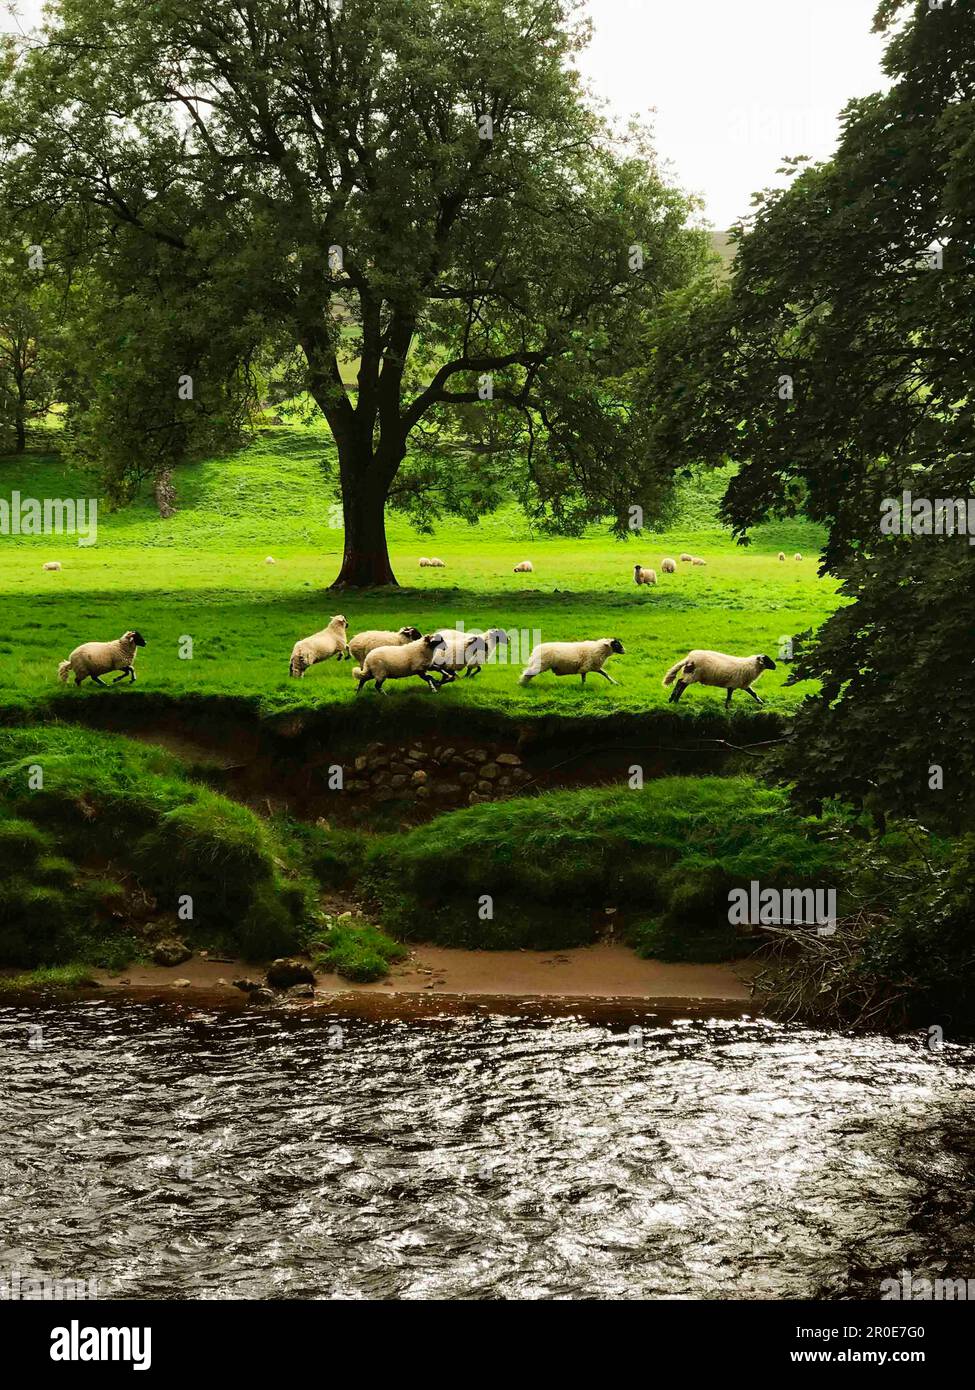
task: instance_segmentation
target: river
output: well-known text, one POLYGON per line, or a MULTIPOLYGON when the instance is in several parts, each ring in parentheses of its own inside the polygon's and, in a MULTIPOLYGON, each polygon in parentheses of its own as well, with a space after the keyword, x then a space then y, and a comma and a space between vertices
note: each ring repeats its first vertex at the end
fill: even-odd
POLYGON ((972 1125, 975 1047, 950 1045, 932 1053, 920 1038, 850 1037, 756 1021, 647 1018, 636 1032, 626 1022, 482 1013, 387 1019, 330 1013, 242 1011, 81 1000, 0 1006, 4 1144, 0 1153, 0 1268, 97 1281, 99 1296, 142 1298, 400 1298, 877 1297, 880 1281, 901 1271, 975 1277, 971 1216, 975 1153, 972 1125))

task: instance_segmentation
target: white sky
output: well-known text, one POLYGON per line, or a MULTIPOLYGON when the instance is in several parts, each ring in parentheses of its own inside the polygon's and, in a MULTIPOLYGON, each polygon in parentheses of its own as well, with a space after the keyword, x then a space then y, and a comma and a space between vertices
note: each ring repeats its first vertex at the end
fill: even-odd
MULTIPOLYGON (((586 0, 594 26, 593 43, 578 65, 595 93, 617 117, 648 116, 652 107, 657 149, 681 187, 704 198, 706 216, 722 230, 748 211, 752 192, 783 181, 775 172, 783 155, 829 156, 838 134, 837 115, 847 100, 882 88, 882 38, 869 32, 877 0, 586 0)), ((29 25, 39 14, 42 0, 17 0, 22 25, 29 25)), ((9 25, 0 8, 0 29, 9 25)))
POLYGON ((720 230, 748 212, 752 192, 784 182, 775 172, 784 154, 828 158, 838 137, 837 115, 849 99, 882 89, 886 84, 880 68, 884 40, 870 32, 877 0, 588 0, 587 9, 594 26, 593 42, 577 66, 612 114, 624 118, 657 109, 652 119, 658 153, 669 162, 678 184, 704 198, 706 214, 720 230))

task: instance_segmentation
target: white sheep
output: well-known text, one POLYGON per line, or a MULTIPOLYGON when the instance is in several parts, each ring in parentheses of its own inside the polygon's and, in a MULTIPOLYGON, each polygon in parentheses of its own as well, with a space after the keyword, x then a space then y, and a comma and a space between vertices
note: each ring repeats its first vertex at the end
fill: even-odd
POLYGON ((657 581, 656 571, 651 568, 644 568, 637 564, 634 567, 634 580, 637 585, 655 585, 657 581))
POLYGON ((515 573, 529 573, 533 572, 533 563, 529 560, 524 560, 514 566, 513 571, 515 573))
POLYGON ((347 630, 347 619, 342 615, 334 615, 326 628, 295 643, 290 660, 290 675, 300 679, 306 670, 315 664, 333 657, 339 660, 348 657, 347 630))
POLYGON ((369 652, 378 647, 402 645, 420 638, 421 634, 418 628, 411 626, 405 626, 397 631, 383 630, 369 630, 359 633, 348 642, 348 649, 352 658, 361 663, 369 652))
POLYGON ((692 562, 694 557, 690 553, 682 552, 679 557, 681 562, 692 562))
POLYGON ((58 561, 47 561, 42 566, 43 571, 61 571, 63 565, 58 561))
POLYGON ((102 687, 105 683, 99 678, 115 670, 122 673, 113 683, 118 683, 128 677, 131 684, 135 681, 134 663, 137 649, 146 645, 145 639, 136 630, 128 630, 117 640, 109 642, 89 642, 74 649, 68 658, 59 664, 58 675, 61 682, 67 682, 70 674, 74 673, 76 686, 81 685, 87 677, 102 687))
POLYGON ((766 655, 759 654, 747 657, 738 657, 709 650, 694 649, 671 668, 663 679, 663 686, 669 686, 677 679, 675 687, 670 697, 670 702, 677 703, 686 687, 694 683, 727 689, 726 707, 730 705, 735 690, 745 690, 760 704, 764 703, 750 686, 766 670, 774 670, 777 664, 766 655))
POLYGON ((445 563, 441 558, 431 557, 429 561, 430 567, 441 568, 446 567, 445 563))
POLYGON ((429 674, 429 668, 438 649, 444 645, 444 639, 439 634, 431 633, 403 645, 381 646, 370 651, 361 664, 353 668, 353 677, 358 680, 357 695, 371 679, 375 682, 375 688, 385 694, 383 686, 386 680, 417 676, 434 691, 439 690, 439 683, 429 674))
POLYGON ((264 563, 267 565, 272 565, 276 564, 275 558, 269 555, 265 557, 264 563))
POLYGON ((797 552, 794 556, 794 560, 798 562, 802 562, 802 554, 797 552))
POLYGON ((613 684, 619 684, 601 667, 611 654, 624 654, 625 650, 620 639, 608 637, 591 641, 543 643, 536 646, 531 652, 528 663, 519 681, 519 685, 528 685, 533 678, 545 671, 550 671, 557 676, 580 675, 583 685, 588 673, 598 673, 613 684))
POLYGON ((465 670, 465 677, 472 677, 479 673, 483 664, 488 661, 498 646, 507 644, 508 636, 506 630, 494 628, 484 633, 439 629, 435 635, 442 637, 445 644, 436 652, 431 668, 442 673, 441 685, 454 681, 458 671, 465 670))
POLYGON ((784 552, 780 551, 778 554, 778 559, 780 562, 784 562, 786 557, 784 552))
POLYGON ((699 557, 693 557, 691 562, 693 566, 704 566, 708 563, 703 558, 699 557))
POLYGON ((661 560, 661 569, 663 573, 671 574, 676 572, 677 568, 677 562, 672 558, 666 557, 661 560))
POLYGON ((431 564, 431 560, 427 557, 420 557, 419 562, 419 567, 429 567, 431 564))

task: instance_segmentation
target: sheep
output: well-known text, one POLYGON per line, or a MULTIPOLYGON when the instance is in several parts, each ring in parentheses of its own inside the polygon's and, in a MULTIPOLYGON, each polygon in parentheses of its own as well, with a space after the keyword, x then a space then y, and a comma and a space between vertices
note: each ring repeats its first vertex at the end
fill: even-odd
POLYGON ((380 646, 393 646, 402 645, 420 638, 420 630, 412 626, 405 626, 397 631, 385 630, 368 630, 358 634, 349 641, 348 648, 352 658, 361 663, 369 652, 380 646))
POLYGON ((691 562, 693 566, 704 566, 708 563, 703 558, 699 557, 693 557, 691 562))
POLYGON ((429 561, 430 567, 442 568, 447 566, 443 560, 432 556, 429 561))
POLYGON ((75 674, 75 684, 79 687, 87 677, 104 689, 104 682, 99 678, 115 670, 122 673, 112 684, 118 683, 128 677, 131 684, 135 681, 134 663, 137 649, 146 645, 145 639, 136 630, 128 630, 117 640, 109 642, 89 642, 74 649, 68 658, 59 664, 58 673, 60 681, 67 682, 71 673, 75 674))
POLYGON ((730 706, 735 690, 744 689, 759 705, 764 703, 750 686, 766 670, 774 670, 777 664, 768 656, 759 654, 748 657, 738 657, 709 650, 692 650, 672 667, 663 678, 663 685, 667 687, 677 680, 669 702, 678 703, 686 687, 694 683, 727 689, 725 707, 730 706))
POLYGON ((439 690, 439 684, 429 673, 429 668, 437 652, 444 644, 443 636, 432 632, 406 644, 377 647, 369 652, 361 664, 353 668, 352 675, 358 682, 356 694, 372 679, 375 683, 376 690, 386 694, 383 688, 385 680, 405 678, 416 674, 431 690, 439 690))
POLYGON ((43 571, 62 571, 62 564, 58 561, 47 561, 42 566, 43 571))
POLYGON ((275 558, 269 555, 265 557, 264 563, 267 565, 272 565, 276 564, 275 558))
POLYGON ((295 643, 291 656, 289 672, 292 677, 301 678, 306 670, 315 664, 333 657, 339 660, 348 658, 347 629, 347 619, 342 615, 334 615, 326 628, 295 643))
POLYGON ((786 557, 784 552, 780 551, 778 554, 778 559, 780 562, 784 562, 786 557))
POLYGON ((444 646, 437 651, 432 664, 433 668, 442 673, 440 685, 454 681, 458 672, 463 669, 467 678, 477 675, 498 646, 508 644, 508 635, 504 629, 493 628, 484 633, 440 629, 434 634, 443 638, 444 646))
POLYGON ((598 673, 614 685, 619 684, 601 667, 612 653, 626 654, 621 639, 609 637, 590 641, 545 643, 537 645, 531 652, 528 663, 518 683, 525 686, 535 677, 545 671, 551 671, 557 676, 579 674, 584 685, 587 673, 598 673))
POLYGON ((513 571, 515 573, 529 573, 533 572, 533 565, 531 561, 526 559, 514 566, 513 571))
POLYGON ((663 573, 671 574, 676 572, 677 568, 677 564, 673 558, 666 557, 661 560, 661 569, 663 573))
POLYGON ((420 557, 419 562, 419 567, 428 567, 432 564, 428 557, 420 557))
POLYGON ((644 568, 637 564, 634 567, 634 580, 637 585, 655 585, 657 581, 656 571, 651 568, 644 568))
POLYGON ((679 557, 681 562, 692 562, 694 557, 690 553, 682 552, 679 557))
POLYGON ((794 560, 798 562, 802 562, 802 554, 797 552, 794 556, 794 560))

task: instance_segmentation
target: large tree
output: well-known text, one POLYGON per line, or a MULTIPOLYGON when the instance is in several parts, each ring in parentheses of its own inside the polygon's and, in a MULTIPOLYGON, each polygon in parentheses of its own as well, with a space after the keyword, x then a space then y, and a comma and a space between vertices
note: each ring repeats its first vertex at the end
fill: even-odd
POLYGON ((109 294, 131 306, 151 285, 160 303, 185 303, 190 286, 203 319, 251 316, 273 340, 301 353, 303 386, 327 419, 336 444, 345 520, 345 553, 338 583, 356 585, 395 582, 386 547, 383 512, 390 494, 417 509, 431 489, 464 508, 455 473, 489 457, 543 523, 568 531, 609 512, 621 533, 633 518, 658 512, 670 472, 647 448, 651 410, 640 382, 647 326, 664 295, 697 273, 705 255, 703 235, 688 231, 688 203, 663 181, 640 135, 616 139, 587 101, 571 63, 586 34, 575 0, 216 0, 204 6, 184 0, 59 0, 43 33, 10 64, 0 105, 6 195, 70 255, 95 267, 109 294))
POLYGON ((922 1, 887 0, 876 23, 891 30, 885 61, 890 90, 849 104, 836 157, 824 165, 802 168, 786 190, 758 197, 754 224, 740 237, 734 281, 715 295, 695 287, 658 323, 655 368, 657 449, 677 463, 737 461, 740 468, 724 502, 725 515, 742 538, 756 521, 802 511, 828 526, 825 562, 853 604, 840 610, 803 651, 795 675, 820 680, 822 693, 804 703, 780 764, 811 805, 830 795, 951 825, 963 824, 975 805, 975 553, 967 535, 887 534, 883 501, 909 491, 919 500, 975 498, 975 3, 957 0, 938 11, 922 1))

